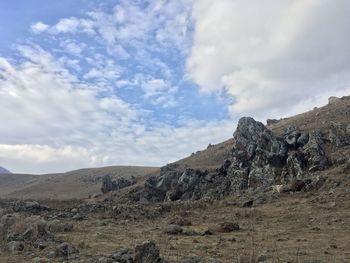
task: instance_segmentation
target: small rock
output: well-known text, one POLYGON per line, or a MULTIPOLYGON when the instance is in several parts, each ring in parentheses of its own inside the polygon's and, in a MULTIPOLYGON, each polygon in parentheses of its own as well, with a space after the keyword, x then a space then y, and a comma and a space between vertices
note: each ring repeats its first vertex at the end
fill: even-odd
POLYGON ((142 245, 138 245, 135 247, 134 254, 134 263, 145 263, 162 262, 166 262, 159 258, 159 249, 158 249, 153 241, 146 241, 148 242, 144 242, 142 245))
POLYGON ((204 231, 203 235, 205 236, 206 235, 214 235, 214 233, 215 233, 213 229, 209 228, 208 229, 204 231))
POLYGON ((56 247, 56 256, 63 257, 68 257, 79 252, 75 247, 68 243, 64 242, 65 243, 62 243, 56 247))
POLYGON ((221 223, 217 229, 217 231, 223 233, 227 233, 237 231, 241 230, 240 229, 240 227, 238 223, 228 222, 223 222, 225 223, 221 223))
POLYGON ((164 229, 164 233, 170 235, 177 235, 182 233, 183 231, 183 230, 180 226, 176 225, 171 225, 173 224, 169 225, 164 229))

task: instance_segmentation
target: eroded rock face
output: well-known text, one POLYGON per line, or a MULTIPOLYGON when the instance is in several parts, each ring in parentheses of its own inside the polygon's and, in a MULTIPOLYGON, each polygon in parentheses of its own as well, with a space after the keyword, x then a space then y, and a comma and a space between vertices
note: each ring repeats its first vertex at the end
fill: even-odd
MULTIPOLYGON (((227 173, 230 179, 233 192, 253 187, 267 186, 272 184, 276 177, 280 176, 285 165, 288 151, 288 144, 282 139, 277 137, 261 123, 256 121, 252 118, 248 117, 240 118, 234 137, 235 141, 233 151, 232 163, 227 173)), ((292 139, 290 143, 294 143, 294 139, 292 139)))

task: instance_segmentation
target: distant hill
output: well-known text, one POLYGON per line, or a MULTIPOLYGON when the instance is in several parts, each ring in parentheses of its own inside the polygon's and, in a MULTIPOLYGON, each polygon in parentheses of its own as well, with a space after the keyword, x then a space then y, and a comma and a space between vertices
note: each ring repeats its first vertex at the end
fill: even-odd
POLYGON ((109 167, 81 169, 65 173, 50 174, 42 175, 10 174, 0 174, 0 198, 7 198, 34 199, 57 199, 61 200, 74 199, 80 199, 87 198, 89 195, 101 193, 100 189, 102 177, 108 174, 114 178, 123 177, 128 178, 132 176, 138 178, 156 173, 160 170, 156 167, 126 166, 111 166, 109 167))
POLYGON ((12 173, 8 170, 0 166, 0 174, 10 174, 12 173))

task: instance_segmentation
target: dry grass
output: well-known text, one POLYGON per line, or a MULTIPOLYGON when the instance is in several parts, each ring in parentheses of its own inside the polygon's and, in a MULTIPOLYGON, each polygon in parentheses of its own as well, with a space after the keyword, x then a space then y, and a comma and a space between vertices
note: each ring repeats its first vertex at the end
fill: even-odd
POLYGON ((232 206, 226 206, 224 202, 217 202, 205 208, 197 206, 189 210, 185 207, 169 214, 157 220, 149 220, 135 221, 104 219, 95 218, 78 224, 74 232, 65 234, 61 237, 79 246, 83 254, 107 254, 123 247, 132 247, 146 240, 154 240, 160 248, 162 255, 173 263, 184 255, 195 254, 207 258, 216 258, 224 262, 250 262, 245 260, 253 261, 259 256, 264 255, 268 256, 270 262, 302 262, 306 260, 318 259, 322 262, 350 262, 350 210, 345 208, 350 206, 350 200, 347 195, 337 200, 338 205, 331 209, 314 203, 313 199, 304 194, 292 196, 285 194, 275 203, 252 208, 239 208, 232 206), (220 222, 238 222, 241 227, 241 231, 229 233, 216 233, 208 236, 198 235, 189 236, 185 235, 166 235, 162 233, 169 220, 178 214, 188 214, 187 218, 192 222, 192 226, 183 227, 198 233, 203 233, 209 228, 215 228, 220 222), (80 244, 83 239, 85 244, 80 244))

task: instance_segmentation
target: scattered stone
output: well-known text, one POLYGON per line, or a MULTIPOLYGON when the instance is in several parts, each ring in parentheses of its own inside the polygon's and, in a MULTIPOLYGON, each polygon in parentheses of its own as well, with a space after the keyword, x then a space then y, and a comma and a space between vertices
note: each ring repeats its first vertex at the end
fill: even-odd
POLYGON ((240 229, 240 227, 238 223, 228 222, 224 222, 222 223, 217 227, 217 231, 223 233, 228 233, 236 231, 239 231, 240 229))
POLYGON ((183 233, 183 229, 179 226, 177 225, 171 224, 167 226, 166 226, 164 230, 164 233, 170 235, 177 235, 183 233))
POLYGON ((204 231, 202 235, 204 236, 209 235, 214 235, 215 233, 215 232, 212 228, 208 228, 208 229, 204 231))
POLYGON ((133 258, 133 251, 127 248, 125 248, 121 250, 112 254, 111 257, 114 260, 121 263, 127 263, 132 262, 133 258))
POLYGON ((68 243, 64 242, 65 243, 62 243, 56 247, 56 256, 61 257, 69 257, 75 254, 79 253, 79 252, 75 247, 68 243))

